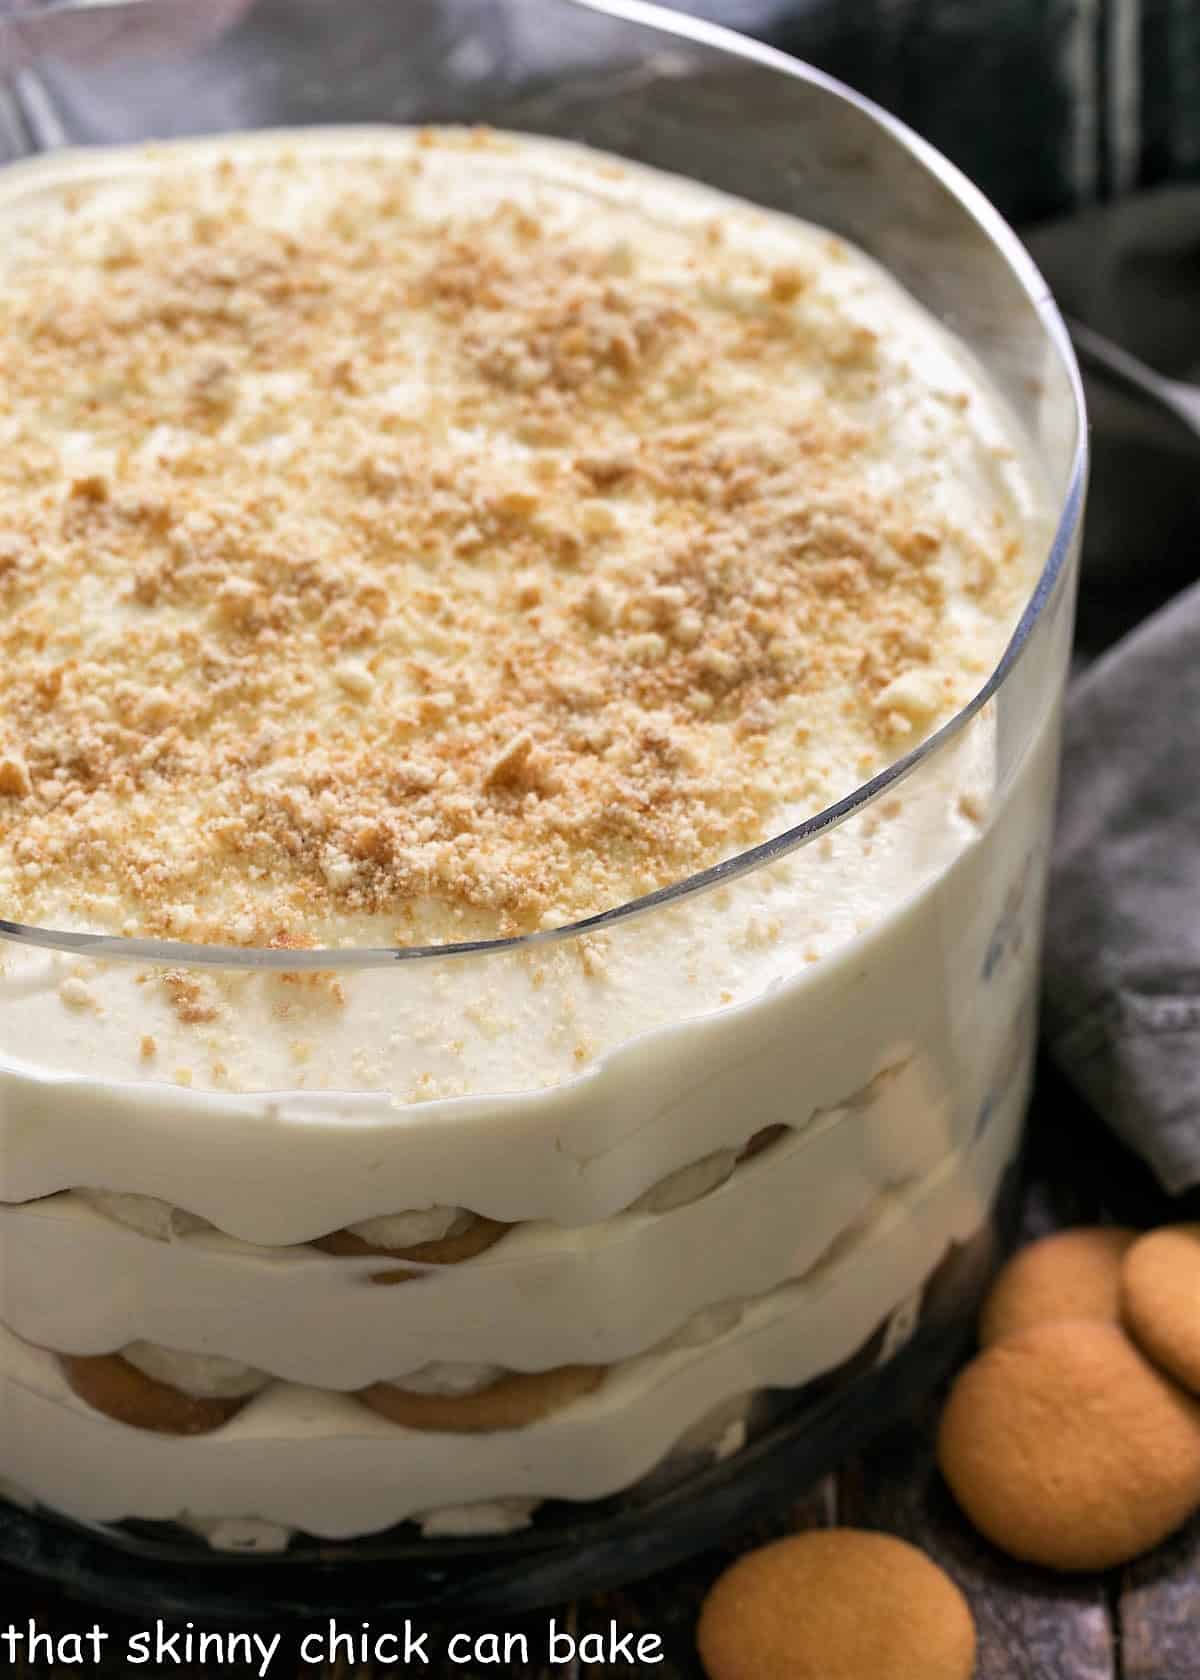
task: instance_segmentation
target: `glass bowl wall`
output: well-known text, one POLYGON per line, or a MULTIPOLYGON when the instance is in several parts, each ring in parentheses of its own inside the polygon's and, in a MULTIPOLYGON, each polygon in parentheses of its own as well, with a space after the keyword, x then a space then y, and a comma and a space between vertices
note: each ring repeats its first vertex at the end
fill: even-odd
POLYGON ((823 224, 871 253, 966 344, 1028 428, 1060 516, 1043 572, 1001 664, 969 707, 935 736, 829 811, 729 864, 586 924, 492 947, 427 951, 251 952, 99 941, 0 922, 0 1319, 4 1324, 3 1547, 91 1594, 134 1604, 172 1597, 232 1615, 248 1571, 258 1611, 316 1601, 511 1609, 641 1573, 706 1543, 773 1495, 825 1470, 944 1370, 962 1339, 1002 1235, 1031 1073, 1040 927, 1083 495, 1085 439, 1077 376, 1058 313, 1015 237, 954 169, 889 118, 805 66, 652 6, 547 0, 533 6, 294 6, 264 0, 224 39, 157 63, 45 64, 13 74, 4 114, 10 150, 310 123, 467 120, 586 142, 823 224), (506 1023, 472 1073, 470 1095, 412 1093, 322 1062, 320 1034, 301 1090, 281 1077, 238 1095, 131 1067, 103 1021, 55 1037, 38 1024, 67 973, 116 994, 164 971, 229 993, 251 1027, 297 974, 315 996, 333 976, 349 1007, 407 1034, 466 1013, 483 993, 508 999, 506 1023), (821 848, 854 842, 889 797, 922 798, 966 751, 990 754, 995 789, 981 834, 884 917, 812 967, 794 951, 763 994, 723 1008, 700 987, 691 1003, 657 985, 664 954, 745 906, 768 878, 820 868, 821 848), (94 1360, 138 1339, 268 1367, 276 1380, 224 1426, 183 1443, 101 1417, 71 1393, 56 1355, 94 1360), (611 1367, 599 1387, 524 1432, 462 1437, 399 1428, 360 1406, 358 1392, 397 1373, 440 1362, 517 1369, 611 1367), (631 1006, 606 1017, 586 1071, 550 1084, 535 1051, 598 941, 631 1006), (330 1236, 366 1219, 433 1205, 466 1209, 469 1254, 379 1256, 330 1236), (703 1194, 674 1202, 655 1187, 720 1156, 729 1170, 703 1194), (78 1187, 153 1199, 129 1225, 130 1203, 99 1213, 78 1187))

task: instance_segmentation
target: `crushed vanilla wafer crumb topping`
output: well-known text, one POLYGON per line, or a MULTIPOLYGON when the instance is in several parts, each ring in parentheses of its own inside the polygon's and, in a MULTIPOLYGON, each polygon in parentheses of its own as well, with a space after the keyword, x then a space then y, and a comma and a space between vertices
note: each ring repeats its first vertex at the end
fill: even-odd
MULTIPOLYGON (((888 462, 897 384, 948 426, 969 424, 960 390, 933 397, 869 308, 876 274, 863 267, 861 310, 844 291, 858 258, 826 236, 731 207, 723 217, 644 215, 621 170, 588 165, 574 187, 499 136, 441 134, 326 161, 298 149, 237 155, 165 150, 144 168, 64 185, 13 211, 0 286, 0 915, 244 944, 322 942, 345 918, 386 916, 402 939, 431 901, 472 929, 519 932, 600 910, 716 862, 823 804, 910 746, 982 681, 978 625, 1003 626, 1026 582, 1019 531, 997 491, 968 530, 933 495, 940 446, 888 462)), ((202 1021, 210 1005, 168 975, 174 1007, 202 1021)))

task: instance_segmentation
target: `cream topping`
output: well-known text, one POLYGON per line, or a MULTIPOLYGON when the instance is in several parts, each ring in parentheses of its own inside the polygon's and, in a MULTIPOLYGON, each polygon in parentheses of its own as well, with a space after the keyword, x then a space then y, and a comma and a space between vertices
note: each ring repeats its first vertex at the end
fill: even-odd
POLYGON ((271 1380, 270 1375, 245 1364, 216 1355, 180 1351, 140 1339, 122 1347, 119 1352, 127 1362, 151 1378, 194 1396, 229 1398, 247 1396, 260 1392, 271 1380))
POLYGON ((396 1384, 411 1393, 431 1395, 457 1396, 476 1393, 490 1386, 505 1373, 502 1367, 483 1364, 434 1362, 396 1378, 396 1384))
POLYGON ((502 1499, 445 1507, 417 1517, 424 1537, 463 1537, 516 1532, 529 1526, 537 1501, 514 1499, 502 1499))
POLYGON ((170 1242, 194 1232, 212 1228, 207 1220, 155 1197, 126 1192, 107 1191, 91 1187, 80 1187, 77 1192, 80 1199, 105 1216, 158 1242, 170 1242))
POLYGON ((354 1222, 347 1229, 375 1246, 390 1248, 405 1248, 459 1234, 471 1224, 471 1214, 460 1208, 434 1207, 426 1209, 416 1209, 354 1222))

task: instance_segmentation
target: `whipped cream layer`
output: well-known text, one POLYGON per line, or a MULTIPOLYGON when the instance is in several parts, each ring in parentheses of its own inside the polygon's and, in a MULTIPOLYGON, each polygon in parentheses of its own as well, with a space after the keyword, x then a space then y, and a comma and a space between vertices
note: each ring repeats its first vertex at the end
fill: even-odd
POLYGON ((218 1432, 187 1440, 155 1436, 117 1424, 88 1408, 67 1387, 54 1356, 0 1330, 0 1391, 7 1425, 0 1444, 0 1474, 36 1500, 84 1521, 108 1522, 131 1516, 189 1521, 213 1532, 216 1519, 250 1519, 333 1539, 368 1532, 428 1511, 498 1500, 605 1497, 645 1476, 693 1426, 730 1399, 764 1386, 797 1386, 853 1355, 894 1307, 920 1289, 952 1242, 966 1242, 987 1219, 1001 1176, 1015 1148, 1028 1087, 1028 1056, 976 1142, 909 1187, 888 1193, 807 1276, 735 1308, 733 1326, 699 1344, 683 1335, 667 1350, 648 1353, 615 1368, 596 1392, 526 1429, 484 1436, 445 1435, 397 1428, 347 1396, 282 1383, 269 1386, 218 1432))

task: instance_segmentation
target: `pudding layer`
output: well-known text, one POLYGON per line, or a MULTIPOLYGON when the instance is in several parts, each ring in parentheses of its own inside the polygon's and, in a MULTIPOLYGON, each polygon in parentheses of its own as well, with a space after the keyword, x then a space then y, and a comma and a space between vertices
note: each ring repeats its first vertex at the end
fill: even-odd
POLYGON ((831 1111, 742 1164, 724 1184, 692 1203, 661 1214, 628 1212, 583 1228, 524 1222, 476 1261, 421 1272, 398 1292, 371 1284, 392 1269, 378 1259, 336 1259, 307 1248, 261 1249, 211 1231, 160 1244, 102 1217, 72 1194, 0 1209, 0 1240, 5 1256, 4 1319, 29 1341, 76 1354, 109 1353, 137 1340, 208 1352, 312 1386, 351 1390, 436 1362, 474 1361, 521 1370, 626 1358, 666 1338, 687 1318, 708 1304, 761 1293, 809 1268, 834 1238, 886 1191, 926 1173, 953 1152, 956 1127, 922 1092, 920 1074, 911 1068, 884 1077, 880 1089, 857 1106, 831 1111))
POLYGON ((615 1366, 596 1390, 527 1428, 470 1436, 402 1428, 352 1397, 284 1383, 272 1384, 216 1431, 183 1440, 130 1428, 97 1413, 70 1391, 55 1357, 0 1330, 0 1368, 7 1427, 0 1445, 0 1475, 42 1502, 86 1521, 110 1521, 129 1516, 185 1520, 213 1532, 223 1520, 252 1519, 284 1531, 294 1528, 332 1538, 380 1529, 409 1516, 499 1500, 498 1527, 511 1500, 596 1499, 628 1486, 653 1468, 688 1430, 731 1398, 765 1386, 797 1386, 851 1356, 895 1307, 920 1290, 951 1242, 968 1240, 984 1222, 1015 1144, 1027 1088, 1028 1063, 977 1143, 903 1190, 888 1193, 805 1277, 733 1308, 734 1322, 713 1339, 688 1339, 615 1366))

